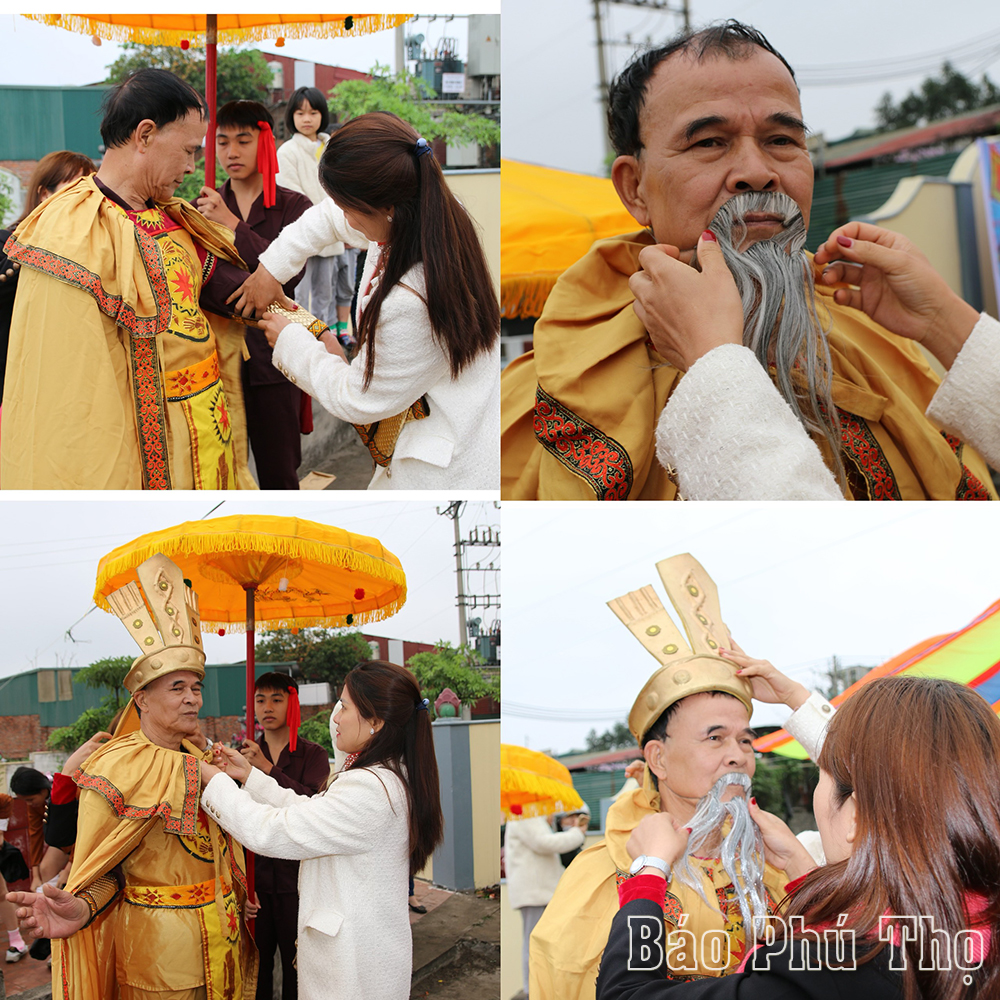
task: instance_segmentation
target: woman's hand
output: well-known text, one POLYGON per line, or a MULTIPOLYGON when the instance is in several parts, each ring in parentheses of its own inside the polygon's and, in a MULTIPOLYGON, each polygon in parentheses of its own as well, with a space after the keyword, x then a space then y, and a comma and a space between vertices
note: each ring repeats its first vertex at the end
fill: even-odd
POLYGON ((202 760, 200 762, 202 786, 206 786, 216 774, 224 773, 221 768, 202 760))
POLYGON ((100 731, 95 734, 68 757, 62 769, 64 775, 72 776, 75 772, 91 754, 112 738, 111 733, 100 731))
POLYGON ((264 331, 268 343, 270 347, 274 348, 281 331, 292 323, 289 319, 279 314, 271 312, 265 312, 261 317, 259 321, 264 331))
POLYGON ((629 855, 634 859, 641 855, 645 855, 660 858, 672 865, 686 853, 689 832, 688 828, 682 827, 669 813, 660 812, 643 818, 633 831, 626 846, 629 855))
POLYGON ((227 773, 235 780, 245 783, 252 769, 250 761, 239 751, 221 744, 217 744, 223 758, 222 765, 227 773))
POLYGON ((7 894, 7 901, 18 907, 16 912, 23 934, 32 939, 44 937, 55 939, 67 938, 85 925, 90 917, 90 909, 85 900, 45 882, 40 892, 12 892, 7 894))
POLYGON ((757 825, 763 837, 766 861, 775 868, 785 873, 790 880, 797 878, 816 867, 816 863, 808 851, 786 824, 778 817, 761 809, 757 804, 755 798, 751 798, 749 804, 750 816, 757 825))
POLYGON ((281 285, 261 263, 252 275, 227 299, 227 303, 232 303, 235 299, 234 312, 245 317, 261 317, 268 306, 276 302, 290 309, 296 306, 285 296, 281 285))
POLYGON ((328 353, 338 356, 347 363, 349 363, 346 353, 335 335, 332 331, 327 330, 318 338, 324 345, 328 353))
POLYGON ((810 696, 809 690, 802 684, 791 679, 779 671, 768 661, 749 657, 730 639, 736 649, 730 650, 720 648, 718 653, 738 666, 737 675, 751 681, 753 699, 766 703, 783 703, 794 711, 800 707, 810 696))
POLYGON ((640 251, 639 260, 642 269, 630 277, 629 286, 636 298, 633 309, 643 323, 656 352, 685 372, 700 358, 716 347, 726 344, 742 344, 744 317, 741 299, 734 279, 726 264, 716 239, 703 235, 698 244, 698 257, 702 271, 681 262, 678 248, 666 245, 647 247, 640 251))
POLYGON ((643 777, 646 764, 644 759, 633 761, 626 766, 625 773, 626 779, 634 779, 642 785, 643 777))
POLYGON ((820 282, 837 288, 834 295, 836 303, 859 309, 890 331, 923 344, 948 369, 977 322, 980 314, 953 291, 921 252, 902 235, 865 223, 851 222, 835 230, 815 254, 816 263, 825 267, 820 282))

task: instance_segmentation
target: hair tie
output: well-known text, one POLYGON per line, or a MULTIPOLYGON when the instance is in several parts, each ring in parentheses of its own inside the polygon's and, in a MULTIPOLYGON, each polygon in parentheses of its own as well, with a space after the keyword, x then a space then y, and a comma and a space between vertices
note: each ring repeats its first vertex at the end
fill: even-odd
POLYGON ((269 208, 275 206, 276 196, 276 185, 275 176, 279 170, 273 133, 269 123, 262 120, 257 123, 260 129, 257 154, 257 167, 263 179, 263 195, 265 207, 269 208))
POLYGON ((421 137, 416 141, 414 149, 415 153, 418 158, 425 154, 429 154, 433 155, 433 150, 424 137, 421 137))
POLYGON ((424 698, 416 703, 415 707, 415 711, 428 711, 429 701, 427 698, 424 698))

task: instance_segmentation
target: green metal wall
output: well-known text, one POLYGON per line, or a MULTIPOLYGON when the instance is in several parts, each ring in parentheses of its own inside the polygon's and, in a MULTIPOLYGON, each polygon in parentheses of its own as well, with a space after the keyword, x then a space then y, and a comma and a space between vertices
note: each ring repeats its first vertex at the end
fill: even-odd
POLYGON ((69 149, 97 159, 101 157, 100 108, 107 87, 33 87, 6 85, 0 87, 0 160, 36 160, 54 150, 69 149))
POLYGON ((600 800, 617 794, 626 781, 624 768, 619 771, 608 772, 604 771, 585 771, 572 773, 573 786, 588 805, 592 819, 591 824, 591 830, 597 830, 600 820, 600 800))
POLYGON ((905 177, 920 175, 935 176, 947 176, 961 151, 953 152, 911 163, 887 163, 842 170, 816 179, 814 188, 807 249, 814 251, 822 244, 833 230, 851 220, 874 211, 883 205, 894 192, 899 181, 905 177))

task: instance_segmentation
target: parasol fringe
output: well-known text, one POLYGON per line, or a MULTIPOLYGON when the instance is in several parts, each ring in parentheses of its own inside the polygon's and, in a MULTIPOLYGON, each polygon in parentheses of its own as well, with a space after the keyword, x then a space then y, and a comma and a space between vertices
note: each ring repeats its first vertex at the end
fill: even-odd
POLYGON ((542 272, 528 275, 504 275, 501 284, 501 318, 506 319, 519 319, 536 318, 540 316, 548 296, 562 272, 542 272))
MULTIPOLYGON (((202 555, 246 552, 250 543, 258 552, 325 563, 385 580, 401 588, 400 596, 381 608, 346 612, 353 615, 355 621, 361 621, 363 616, 375 614, 379 617, 363 619, 375 622, 391 615, 406 602, 406 577, 402 568, 389 561, 345 547, 298 537, 244 532, 230 532, 196 538, 181 536, 174 538, 156 538, 139 547, 129 546, 127 553, 117 556, 110 554, 100 564, 94 598, 95 604, 106 611, 111 611, 107 598, 101 591, 106 582, 126 573, 134 573, 135 568, 151 556, 161 553, 169 558, 179 553, 202 555)), ((317 620, 337 619, 341 616, 317 616, 317 620)), ((202 621, 202 631, 209 630, 210 623, 202 621)), ((228 622, 213 626, 229 628, 228 622)))
MULTIPOLYGON (((343 628, 363 625, 381 621, 389 617, 397 611, 402 602, 394 602, 390 605, 365 611, 349 612, 339 615, 291 616, 286 619, 269 619, 265 626, 256 626, 256 634, 263 635, 279 629, 320 627, 325 628, 343 628), (348 616, 353 620, 348 624, 346 620, 348 616)), ((225 629, 226 633, 245 634, 245 621, 205 621, 201 622, 202 631, 206 633, 225 629)))
MULTIPOLYGON (((409 20, 413 14, 353 14, 354 26, 348 31, 344 26, 344 14, 331 21, 305 23, 265 24, 218 29, 218 44, 232 45, 253 41, 261 41, 282 37, 288 39, 350 37, 390 29, 409 20)), ((81 34, 94 35, 106 40, 120 42, 135 42, 140 44, 178 46, 182 40, 188 40, 195 49, 205 47, 205 30, 171 29, 113 24, 82 14, 21 14, 26 18, 81 34)))

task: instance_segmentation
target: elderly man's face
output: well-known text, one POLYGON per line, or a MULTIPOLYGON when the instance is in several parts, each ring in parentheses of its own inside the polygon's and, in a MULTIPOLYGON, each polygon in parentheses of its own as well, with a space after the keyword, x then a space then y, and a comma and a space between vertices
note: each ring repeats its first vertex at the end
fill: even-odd
MULTIPOLYGON (((666 797, 673 796, 692 807, 711 790, 716 781, 725 774, 737 772, 753 777, 756 764, 747 709, 737 698, 707 692, 688 696, 679 702, 667 725, 667 737, 662 741, 650 741, 644 750, 646 758, 666 797)), ((669 803, 663 803, 667 811, 671 811, 669 803)))
POLYGON ((187 174, 194 172, 196 152, 200 149, 206 133, 207 124, 198 111, 191 108, 186 116, 151 132, 143 161, 142 193, 158 202, 163 202, 169 199, 187 174))
MULTIPOLYGON (((640 120, 640 135, 644 146, 638 157, 618 157, 611 173, 620 198, 639 223, 651 227, 658 242, 672 244, 683 250, 692 250, 722 204, 741 191, 774 191, 786 193, 798 204, 808 225, 813 185, 813 170, 806 146, 798 94, 791 75, 777 57, 755 46, 749 58, 733 60, 725 55, 708 55, 701 63, 686 53, 674 54, 659 65, 648 83, 640 120)), ((778 223, 761 218, 748 234, 757 240, 769 238, 778 231, 778 223)))
POLYGON ((202 706, 202 677, 191 671, 175 671, 153 681, 136 693, 135 700, 141 711, 141 726, 146 735, 152 738, 151 733, 162 734, 179 740, 198 731, 198 715, 202 706))

